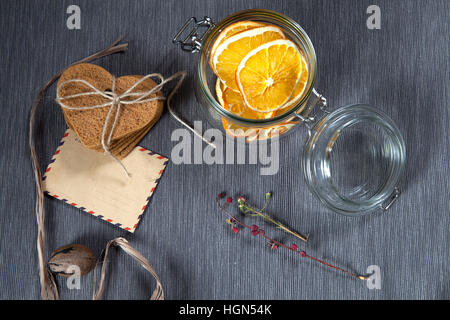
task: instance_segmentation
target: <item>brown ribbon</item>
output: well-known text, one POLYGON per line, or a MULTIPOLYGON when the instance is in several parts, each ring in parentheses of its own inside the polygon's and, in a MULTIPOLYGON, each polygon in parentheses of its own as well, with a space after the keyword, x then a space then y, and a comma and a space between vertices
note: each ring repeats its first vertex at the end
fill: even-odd
MULTIPOLYGON (((100 300, 104 290, 104 282, 106 274, 106 270, 108 261, 107 258, 110 246, 117 246, 121 248, 129 255, 135 259, 145 269, 152 274, 156 281, 156 286, 151 296, 150 300, 164 300, 164 291, 158 276, 150 264, 148 260, 129 244, 127 240, 121 237, 118 237, 108 242, 102 254, 103 259, 99 259, 97 265, 103 263, 101 270, 100 282, 99 283, 98 288, 94 293, 93 300, 100 300)), ((94 273, 94 275, 94 289, 96 282, 94 273)))

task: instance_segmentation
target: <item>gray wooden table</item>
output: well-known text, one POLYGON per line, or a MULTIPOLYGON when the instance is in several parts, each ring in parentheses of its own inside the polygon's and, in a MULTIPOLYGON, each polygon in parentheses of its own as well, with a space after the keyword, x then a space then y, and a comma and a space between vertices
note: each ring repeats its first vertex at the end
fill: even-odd
MULTIPOLYGON (((276 176, 259 176, 259 165, 169 165, 135 234, 131 234, 54 199, 46 198, 48 251, 69 243, 84 243, 98 255, 108 240, 123 235, 150 260, 160 277, 168 299, 450 299, 449 276, 449 55, 448 37, 449 6, 447 1, 311 1, 149 1, 8 1, 0 1, 0 109, 0 299, 40 299, 36 244, 36 225, 34 213, 35 190, 27 142, 29 111, 37 91, 53 73, 72 62, 104 47, 122 34, 129 43, 129 52, 102 59, 97 63, 117 75, 159 72, 167 76, 182 69, 189 72, 188 79, 175 103, 187 120, 200 120, 193 91, 193 73, 196 56, 183 53, 171 44, 171 37, 188 17, 208 15, 217 21, 238 10, 250 8, 270 8, 292 17, 304 27, 315 45, 319 64, 318 87, 327 97, 331 109, 350 103, 364 102, 375 106, 390 115, 404 134, 407 146, 407 167, 402 186, 403 194, 389 211, 354 219, 341 217, 324 208, 308 190, 301 171, 300 154, 307 132, 303 129, 281 141, 281 168, 276 176), (269 212, 300 231, 312 234, 308 252, 354 271, 364 272, 370 264, 381 267, 382 285, 381 290, 369 290, 364 283, 297 257, 285 250, 269 251, 262 241, 246 233, 233 234, 215 204, 215 194, 224 190, 233 195, 244 194, 259 204, 267 190, 275 191, 269 212), (81 7, 81 30, 68 30, 66 9, 72 3, 81 7), (381 8, 381 30, 368 30, 366 9, 373 3, 381 8)), ((113 251, 105 298, 116 299, 147 299, 154 284, 150 276, 131 259, 119 251, 113 251)), ((43 100, 37 119, 38 154, 44 168, 57 146, 66 127, 60 108, 54 102, 55 90, 52 86, 43 100)), ((169 136, 179 125, 166 113, 140 144, 168 157, 174 144, 169 136)), ((60 280, 60 290, 63 299, 87 299, 92 296, 92 273, 82 279, 80 290, 68 290, 60 280)))

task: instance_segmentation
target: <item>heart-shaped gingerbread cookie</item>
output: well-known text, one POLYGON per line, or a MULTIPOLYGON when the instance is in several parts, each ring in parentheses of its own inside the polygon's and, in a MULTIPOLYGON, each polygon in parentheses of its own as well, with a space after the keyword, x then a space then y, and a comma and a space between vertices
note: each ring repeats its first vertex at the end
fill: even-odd
MULTIPOLYGON (((144 101, 131 104, 122 104, 112 136, 109 150, 120 159, 126 156, 160 118, 163 110, 163 100, 144 101)), ((114 89, 115 95, 121 95, 138 81, 143 76, 123 76, 116 79, 113 89, 114 77, 106 70, 96 65, 90 64, 79 64, 66 69, 58 81, 59 93, 60 98, 83 93, 93 92, 92 88, 81 82, 73 82, 65 83, 69 80, 79 79, 87 82, 101 92, 110 92, 114 89)), ((85 147, 100 152, 104 151, 101 142, 102 135, 110 105, 104 107, 86 110, 73 110, 62 108, 67 125, 75 132, 85 147)), ((112 101, 99 94, 91 94, 64 99, 64 104, 72 108, 90 107, 105 104, 112 101)), ((132 93, 147 92, 157 85, 152 79, 146 79, 132 90, 132 93)), ((117 108, 115 107, 106 126, 106 133, 110 133, 117 108)), ((160 91, 146 97, 145 99, 163 96, 160 91)), ((137 97, 125 97, 123 101, 131 101, 137 97)))

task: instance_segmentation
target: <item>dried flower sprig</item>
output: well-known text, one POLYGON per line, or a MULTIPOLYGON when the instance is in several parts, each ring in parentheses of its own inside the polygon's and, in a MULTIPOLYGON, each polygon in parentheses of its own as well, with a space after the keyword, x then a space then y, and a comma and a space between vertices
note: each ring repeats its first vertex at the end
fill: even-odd
MULTIPOLYGON (((280 247, 287 249, 294 252, 298 254, 304 258, 308 258, 314 261, 326 266, 342 272, 352 277, 356 278, 360 280, 368 280, 369 277, 356 274, 309 255, 304 250, 299 250, 298 246, 294 243, 288 246, 278 241, 273 239, 266 235, 264 230, 259 228, 258 226, 254 224, 250 226, 239 220, 229 212, 225 207, 219 200, 225 197, 225 193, 223 192, 217 196, 216 200, 217 204, 222 211, 229 217, 226 222, 232 226, 232 230, 235 234, 239 234, 239 226, 244 228, 250 230, 253 236, 260 236, 267 240, 268 240, 267 246, 272 249, 276 250, 280 247)), ((227 197, 225 205, 233 203, 232 197, 227 197)))
POLYGON ((265 201, 264 206, 260 209, 256 209, 249 205, 246 199, 242 196, 238 198, 238 203, 240 211, 245 215, 256 216, 261 218, 268 222, 269 222, 277 226, 277 228, 282 230, 296 237, 302 241, 307 242, 310 235, 304 236, 290 229, 284 225, 280 222, 274 219, 268 215, 263 213, 269 202, 273 193, 269 192, 265 194, 265 201))

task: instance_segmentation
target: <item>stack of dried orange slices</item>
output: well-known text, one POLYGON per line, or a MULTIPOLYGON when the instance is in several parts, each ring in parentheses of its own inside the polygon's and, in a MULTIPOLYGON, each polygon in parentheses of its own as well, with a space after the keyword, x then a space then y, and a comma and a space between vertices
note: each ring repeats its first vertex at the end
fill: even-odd
MULTIPOLYGON (((303 54, 293 42, 287 38, 282 30, 276 26, 253 21, 240 21, 229 26, 221 32, 212 46, 209 63, 212 70, 217 75, 216 90, 217 99, 226 110, 246 119, 268 119, 282 114, 302 97, 308 78, 308 67, 303 54)), ((255 130, 228 123, 226 119, 222 117, 222 122, 227 134, 235 137, 244 136, 249 140, 270 138, 273 130, 278 129, 280 134, 290 129, 297 122, 289 121, 272 127, 255 130)))

